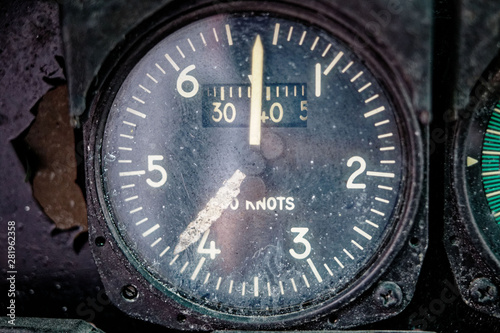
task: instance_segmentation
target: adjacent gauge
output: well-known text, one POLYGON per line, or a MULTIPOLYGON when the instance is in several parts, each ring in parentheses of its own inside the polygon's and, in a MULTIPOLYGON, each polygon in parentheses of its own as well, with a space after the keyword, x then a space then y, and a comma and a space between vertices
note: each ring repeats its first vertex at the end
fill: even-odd
POLYGON ((422 178, 419 159, 422 155, 414 118, 399 98, 377 56, 361 58, 328 25, 314 25, 303 16, 290 16, 287 11, 264 12, 231 9, 232 13, 210 13, 162 32, 138 46, 117 69, 96 109, 92 136, 96 137, 89 176, 95 180, 98 203, 113 239, 140 276, 167 297, 197 312, 235 322, 266 321, 281 322, 347 302, 374 283, 406 241, 416 209, 422 178))
POLYGON ((497 289, 499 284, 498 275, 500 271, 500 227, 499 223, 500 181, 500 104, 498 104, 498 94, 489 94, 476 105, 473 113, 468 117, 459 121, 455 132, 454 153, 449 163, 452 167, 454 184, 450 191, 453 196, 449 197, 445 239, 448 255, 455 278, 463 299, 471 306, 490 315, 500 316, 500 307, 497 289))
POLYGON ((464 197, 467 201, 464 207, 470 212, 466 215, 471 221, 468 228, 471 232, 472 238, 477 245, 482 247, 486 245, 485 249, 481 251, 492 260, 497 262, 500 255, 500 224, 499 193, 500 179, 500 105, 494 102, 487 102, 477 108, 476 112, 459 132, 457 143, 464 146, 459 156, 461 163, 456 163, 455 170, 464 172, 464 184, 457 186, 464 191, 464 197))

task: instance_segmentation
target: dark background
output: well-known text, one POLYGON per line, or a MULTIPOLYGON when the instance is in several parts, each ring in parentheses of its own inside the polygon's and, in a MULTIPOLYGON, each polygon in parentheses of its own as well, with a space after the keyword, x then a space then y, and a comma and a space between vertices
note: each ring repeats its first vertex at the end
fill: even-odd
MULTIPOLYGON (((17 233, 16 237, 17 277, 16 315, 22 317, 74 318, 90 321, 106 332, 131 331, 162 331, 160 327, 129 318, 111 305, 105 296, 87 242, 85 222, 76 221, 71 225, 62 227, 46 215, 37 200, 33 198, 28 167, 41 167, 30 162, 30 153, 23 141, 40 107, 40 100, 48 91, 66 85, 59 7, 54 1, 5 1, 0 2, 0 229, 0 264, 2 276, 6 276, 6 227, 9 220, 16 221, 17 233)), ((434 17, 433 70, 433 120, 431 124, 430 181, 432 188, 429 199, 429 230, 430 242, 415 294, 409 306, 397 316, 359 329, 421 329, 440 332, 494 332, 500 330, 500 320, 474 310, 465 304, 458 293, 442 241, 443 237, 445 142, 445 129, 453 124, 442 118, 445 110, 453 109, 454 103, 460 20, 458 1, 435 1, 434 17)), ((77 183, 82 184, 82 136, 76 129, 74 144, 75 158, 79 172, 77 183)), ((56 95, 51 95, 52 107, 68 108, 65 90, 61 88, 56 95)), ((4 278, 0 282, 0 309, 6 308, 4 292, 9 288, 4 278)))

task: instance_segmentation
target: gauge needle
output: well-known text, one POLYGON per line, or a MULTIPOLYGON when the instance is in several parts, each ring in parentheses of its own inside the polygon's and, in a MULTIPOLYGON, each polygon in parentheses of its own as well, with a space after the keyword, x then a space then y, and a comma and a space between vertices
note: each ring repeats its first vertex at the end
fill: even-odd
POLYGON ((261 138, 261 118, 262 101, 263 77, 264 49, 261 40, 260 35, 257 35, 252 51, 251 76, 251 90, 250 113, 249 140, 250 145, 260 146, 261 138))
POLYGON ((193 220, 181 234, 179 237, 179 241, 174 250, 174 254, 178 254, 186 249, 191 245, 198 241, 202 234, 211 227, 211 225, 219 219, 222 214, 229 206, 234 198, 239 195, 241 183, 245 179, 246 175, 238 169, 224 184, 218 191, 214 197, 210 199, 204 209, 199 212, 195 220, 193 220))

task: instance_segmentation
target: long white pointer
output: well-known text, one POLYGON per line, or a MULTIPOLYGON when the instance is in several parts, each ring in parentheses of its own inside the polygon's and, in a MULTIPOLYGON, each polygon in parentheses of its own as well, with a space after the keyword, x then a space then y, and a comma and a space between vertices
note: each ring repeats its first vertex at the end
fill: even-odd
POLYGON ((261 119, 262 103, 263 81, 264 50, 261 40, 260 35, 257 35, 252 51, 251 70, 251 90, 250 113, 249 136, 249 144, 255 146, 260 146, 261 140, 261 119))

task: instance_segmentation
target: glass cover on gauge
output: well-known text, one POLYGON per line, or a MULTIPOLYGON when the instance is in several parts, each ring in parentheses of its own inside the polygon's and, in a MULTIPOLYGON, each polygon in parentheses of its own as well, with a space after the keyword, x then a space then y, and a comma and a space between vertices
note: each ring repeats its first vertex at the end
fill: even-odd
POLYGON ((158 288, 190 302, 221 312, 249 315, 287 313, 312 306, 335 296, 370 267, 397 222, 407 171, 401 116, 391 103, 388 94, 369 68, 343 43, 326 30, 297 20, 270 14, 240 13, 214 15, 191 23, 171 33, 146 52, 126 74, 108 110, 104 112, 99 154, 101 191, 109 212, 109 226, 119 234, 123 250, 158 288))

